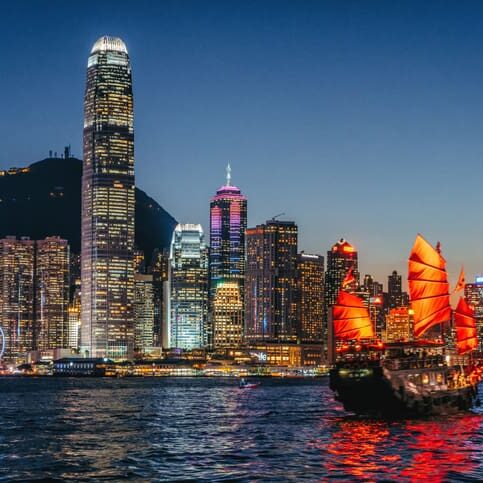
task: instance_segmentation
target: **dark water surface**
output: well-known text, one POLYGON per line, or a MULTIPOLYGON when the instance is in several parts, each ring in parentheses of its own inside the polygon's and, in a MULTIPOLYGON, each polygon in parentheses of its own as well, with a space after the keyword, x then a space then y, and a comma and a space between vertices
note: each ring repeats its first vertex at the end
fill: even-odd
POLYGON ((44 378, 17 379, 3 378, 0 382, 0 481, 190 481, 325 481, 332 479, 343 481, 450 481, 458 482, 483 480, 483 411, 438 419, 389 422, 351 417, 334 401, 326 380, 262 380, 262 386, 254 390, 239 390, 234 379, 171 378, 141 379, 66 379, 44 378))

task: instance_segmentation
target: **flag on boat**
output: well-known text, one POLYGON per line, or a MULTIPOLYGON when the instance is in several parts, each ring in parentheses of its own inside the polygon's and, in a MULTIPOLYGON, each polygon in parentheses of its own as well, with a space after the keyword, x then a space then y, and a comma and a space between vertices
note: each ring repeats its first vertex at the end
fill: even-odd
POLYGON ((462 290, 464 290, 465 286, 466 283, 465 278, 464 268, 462 266, 457 283, 453 291, 453 293, 456 293, 462 290))

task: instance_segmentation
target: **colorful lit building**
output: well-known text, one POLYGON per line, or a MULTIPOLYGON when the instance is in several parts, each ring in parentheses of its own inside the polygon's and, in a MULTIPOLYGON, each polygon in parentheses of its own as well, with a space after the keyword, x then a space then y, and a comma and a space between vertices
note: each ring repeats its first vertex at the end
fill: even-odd
POLYGON ((81 312, 82 330, 82 353, 91 357, 105 357, 117 359, 132 359, 134 344, 134 227, 135 205, 134 162, 133 100, 131 66, 126 46, 121 39, 105 36, 95 42, 87 62, 87 79, 84 102, 83 171, 82 182, 81 270, 82 288, 81 312))
POLYGON ((236 347, 241 345, 243 338, 243 303, 238 282, 234 281, 231 282, 220 282, 216 290, 215 296, 212 304, 213 330, 213 345, 215 349, 226 347, 236 347))
POLYGON ((324 300, 324 287, 325 283, 324 264, 324 257, 320 255, 314 255, 301 252, 297 257, 298 313, 299 335, 300 340, 309 342, 319 342, 323 340, 324 300))
POLYGON ((249 340, 295 340, 299 331, 297 320, 297 253, 298 231, 297 226, 294 222, 271 219, 264 224, 247 230, 247 268, 245 282, 245 337, 249 340))
POLYGON ((207 329, 208 279, 208 249, 204 240, 204 234, 200 224, 178 224, 174 231, 170 251, 170 264, 169 281, 170 291, 169 301, 166 306, 169 315, 166 319, 168 324, 164 330, 169 334, 169 338, 166 342, 167 347, 184 349, 188 350, 207 346, 207 329))
MULTIPOLYGON (((220 282, 237 282, 240 290, 240 296, 243 303, 245 272, 245 233, 247 226, 247 200, 238 187, 231 185, 231 168, 228 164, 226 184, 218 189, 215 196, 210 201, 210 249, 209 253, 210 303, 210 312, 214 311, 212 305, 215 297, 217 288, 220 282)), ((210 344, 212 328, 208 328, 210 344)))

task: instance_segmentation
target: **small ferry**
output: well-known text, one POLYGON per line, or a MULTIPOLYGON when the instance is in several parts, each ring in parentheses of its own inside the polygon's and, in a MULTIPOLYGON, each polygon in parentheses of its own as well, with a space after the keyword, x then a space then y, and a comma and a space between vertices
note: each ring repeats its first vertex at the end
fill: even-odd
POLYGON ((240 389, 252 389, 256 388, 261 384, 258 382, 247 382, 243 377, 240 381, 239 386, 240 389))

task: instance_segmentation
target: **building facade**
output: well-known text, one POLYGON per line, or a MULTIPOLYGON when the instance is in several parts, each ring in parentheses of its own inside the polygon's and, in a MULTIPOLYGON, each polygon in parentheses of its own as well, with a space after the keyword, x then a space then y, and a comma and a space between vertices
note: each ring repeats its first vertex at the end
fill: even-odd
POLYGON ((281 221, 273 219, 264 224, 247 230, 247 267, 245 281, 245 335, 248 340, 274 340, 283 341, 296 339, 299 332, 297 321, 297 257, 298 229, 296 223, 289 221, 281 221))
POLYGON ((390 343, 393 342, 407 342, 413 340, 413 326, 412 311, 406 307, 399 307, 397 308, 392 308, 386 318, 385 338, 383 337, 384 342, 390 343))
POLYGON ((473 308, 478 332, 479 351, 483 352, 483 276, 477 276, 474 283, 469 283, 465 285, 464 294, 467 303, 473 308))
POLYGON ((244 292, 245 268, 245 233, 247 226, 247 200, 238 187, 231 185, 231 168, 228 164, 226 184, 218 189, 210 204, 210 249, 209 253, 210 303, 210 311, 213 312, 213 303, 219 283, 224 282, 236 282, 239 287, 240 295, 243 302, 244 292))
POLYGON ((35 289, 36 293, 35 300, 36 318, 35 345, 36 349, 41 350, 60 348, 66 348, 68 344, 68 316, 70 281, 70 252, 68 242, 60 237, 49 237, 36 242, 35 275, 35 289))
POLYGON ((168 347, 184 349, 188 350, 207 346, 208 283, 208 249, 204 240, 204 234, 200 224, 178 224, 174 231, 170 251, 170 263, 169 280, 170 294, 167 309, 170 315, 166 319, 168 323, 165 330, 169 335, 169 340, 165 343, 168 347))
POLYGON ((17 240, 15 236, 0 240, 0 325, 5 338, 5 348, 4 359, 13 360, 34 349, 35 322, 34 297, 34 279, 35 269, 34 265, 35 255, 35 242, 24 236, 17 240))
POLYGON ((241 345, 243 338, 243 311, 244 307, 240 291, 240 286, 236 280, 231 282, 219 282, 216 291, 212 306, 213 306, 213 345, 215 349, 230 347, 237 347, 241 345))
POLYGON ((7 237, 0 241, 0 326, 5 338, 5 358, 15 360, 25 357, 28 351, 66 348, 68 344, 69 272, 69 246, 66 240, 56 237, 49 237, 43 240, 35 241, 28 238, 7 237))
POLYGON ((94 45, 88 58, 87 79, 84 102, 84 126, 83 149, 81 265, 82 292, 81 309, 82 333, 82 354, 93 357, 132 358, 134 345, 134 225, 135 203, 134 162, 133 100, 131 66, 126 46, 120 38, 102 37, 94 45))
POLYGON ((388 276, 387 309, 391 309, 403 306, 402 276, 398 274, 396 270, 394 270, 391 275, 388 276))
POLYGON ((320 255, 313 255, 302 252, 297 257, 298 310, 299 340, 310 342, 320 342, 323 338, 324 298, 325 275, 324 272, 324 257, 320 255))
POLYGON ((153 275, 141 274, 135 274, 135 296, 134 300, 135 328, 134 332, 135 336, 134 346, 136 355, 144 355, 148 354, 152 351, 154 344, 154 320, 155 316, 154 303, 154 298, 153 275))

